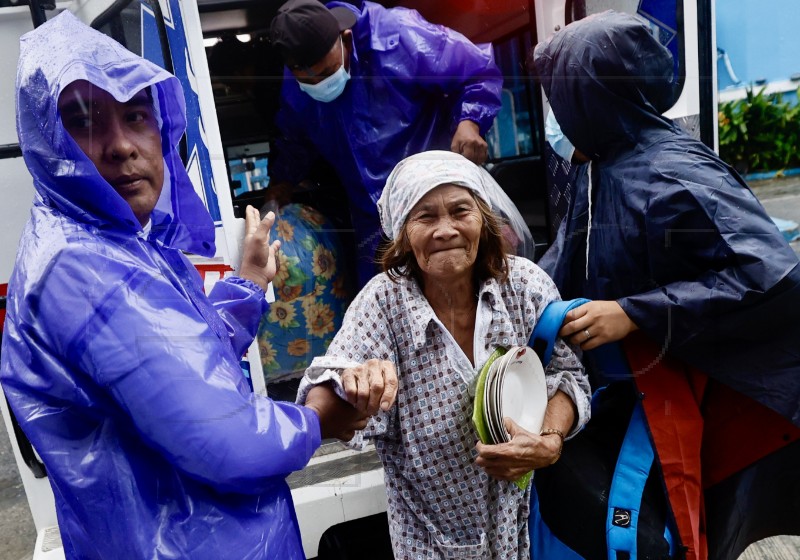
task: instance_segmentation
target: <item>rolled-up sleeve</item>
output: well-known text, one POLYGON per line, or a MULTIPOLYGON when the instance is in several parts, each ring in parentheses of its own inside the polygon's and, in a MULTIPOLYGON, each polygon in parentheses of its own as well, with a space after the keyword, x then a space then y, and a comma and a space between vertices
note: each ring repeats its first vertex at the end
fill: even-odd
POLYGON ((229 340, 237 355, 243 355, 255 337, 262 317, 269 309, 264 292, 258 285, 249 280, 234 276, 217 282, 209 293, 208 298, 225 324, 229 334, 229 340))

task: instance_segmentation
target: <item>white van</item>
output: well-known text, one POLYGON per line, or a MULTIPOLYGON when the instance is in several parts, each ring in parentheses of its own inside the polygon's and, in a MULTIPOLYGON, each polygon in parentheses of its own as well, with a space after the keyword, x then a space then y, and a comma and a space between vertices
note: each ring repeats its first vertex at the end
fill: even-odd
MULTIPOLYGON (((114 37, 131 50, 165 67, 180 78, 187 98, 188 130, 181 149, 185 164, 216 225, 217 256, 194 260, 209 286, 237 263, 242 212, 247 203, 259 205, 268 186, 268 157, 283 70, 265 32, 281 1, 249 0, 74 0, 55 3, 47 0, 0 0, 0 161, 0 299, 4 317, 5 296, 18 241, 33 197, 31 181, 17 145, 14 110, 14 84, 20 35, 62 10, 69 10, 90 25, 114 37), (258 65, 236 57, 217 56, 220 44, 232 41, 248 44, 258 65)), ((609 8, 641 15, 674 54, 683 89, 677 104, 666 113, 707 144, 717 146, 715 58, 713 0, 494 0, 490 2, 386 0, 383 5, 416 8, 430 21, 457 29, 475 42, 491 42, 504 77, 503 107, 489 135, 491 172, 516 203, 534 235, 538 257, 552 239, 565 206, 563 192, 570 180, 569 166, 555 164, 555 157, 544 141, 543 120, 548 104, 525 71, 525 59, 532 46, 569 22, 609 8)), ((390 558, 382 468, 373 449, 355 453, 334 442, 325 442, 306 469, 289 477, 307 558, 390 558)), ((58 531, 53 498, 43 465, 13 418, 3 397, 0 406, 37 530, 34 559, 64 558, 58 531)), ((328 215, 350 254, 356 242, 347 222, 346 198, 334 174, 323 166, 311 173, 318 181, 296 199, 328 215)), ((265 384, 257 343, 248 352, 253 390, 277 398, 293 399, 296 374, 265 384)))

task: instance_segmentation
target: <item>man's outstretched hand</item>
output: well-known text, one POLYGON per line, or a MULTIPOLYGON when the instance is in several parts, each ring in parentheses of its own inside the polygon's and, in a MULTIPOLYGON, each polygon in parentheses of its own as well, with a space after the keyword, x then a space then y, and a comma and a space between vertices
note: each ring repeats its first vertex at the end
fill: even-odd
POLYGON ((246 218, 245 235, 242 250, 242 263, 238 275, 242 278, 253 281, 264 290, 275 275, 277 270, 276 254, 280 247, 280 240, 275 240, 270 245, 270 230, 275 220, 275 213, 269 212, 262 221, 256 208, 248 205, 246 209, 246 218))

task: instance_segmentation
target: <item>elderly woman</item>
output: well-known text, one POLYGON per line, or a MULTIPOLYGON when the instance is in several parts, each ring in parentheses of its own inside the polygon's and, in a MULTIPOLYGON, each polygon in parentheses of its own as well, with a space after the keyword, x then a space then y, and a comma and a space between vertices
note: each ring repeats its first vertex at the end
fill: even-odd
POLYGON ((325 356, 314 359, 300 389, 300 402, 311 384, 333 380, 350 401, 379 398, 388 363, 395 364, 399 380, 396 406, 379 412, 351 443, 358 446, 366 438, 373 439, 385 469, 391 537, 396 558, 448 558, 513 559, 529 557, 527 522, 530 488, 522 489, 512 482, 528 471, 546 467, 558 459, 564 439, 581 428, 589 416, 589 386, 576 355, 560 340, 546 374, 549 401, 541 434, 529 433, 509 419, 504 420, 511 442, 497 445, 482 445, 471 422, 476 375, 494 348, 525 345, 545 306, 560 297, 552 281, 532 261, 505 255, 498 220, 490 209, 491 176, 458 153, 431 151, 409 157, 395 166, 378 203, 384 232, 394 240, 381 258, 384 272, 368 283, 350 306, 343 325, 325 356))

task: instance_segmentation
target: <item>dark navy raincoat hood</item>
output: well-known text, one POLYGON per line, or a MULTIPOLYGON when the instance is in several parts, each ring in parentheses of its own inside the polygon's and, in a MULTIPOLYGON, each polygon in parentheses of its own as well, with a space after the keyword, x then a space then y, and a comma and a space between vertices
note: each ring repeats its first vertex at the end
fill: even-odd
POLYGON ((41 202, 78 221, 100 229, 128 235, 135 234, 142 228, 129 205, 98 172, 96 168, 67 133, 58 114, 58 99, 62 91, 75 80, 86 80, 107 91, 119 102, 125 102, 143 88, 153 86, 155 108, 161 122, 161 140, 165 163, 165 181, 161 196, 152 214, 153 235, 167 246, 206 256, 214 255, 214 226, 210 215, 197 195, 181 161, 177 147, 186 125, 183 92, 177 78, 155 65, 135 55, 100 33, 90 29, 69 13, 65 13, 37 32, 26 35, 21 41, 20 60, 17 77, 17 130, 24 159, 33 177, 37 195, 41 202), (57 26, 59 31, 46 31, 57 26))
POLYGON ((312 410, 289 403, 279 403, 252 393, 239 362, 254 337, 267 306, 262 289, 238 276, 217 282, 207 296, 198 273, 181 251, 210 255, 214 253, 212 221, 193 189, 175 149, 184 127, 184 100, 176 78, 135 55, 65 12, 23 37, 18 78, 18 126, 20 142, 37 190, 30 219, 23 232, 9 286, 0 368, 0 381, 13 413, 45 464, 53 492, 65 557, 103 560, 111 558, 261 559, 301 559, 304 555, 286 474, 303 467, 320 444, 319 420, 312 410), (57 109, 57 98, 68 84, 85 79, 123 101, 150 86, 160 124, 166 183, 151 217, 152 227, 146 234, 128 205, 100 175, 62 126, 57 109))
POLYGON ((698 368, 800 424, 800 285, 799 260, 738 174, 709 149, 660 114, 676 100, 671 55, 636 17, 607 11, 569 25, 536 48, 532 62, 563 132, 576 148, 591 158, 591 190, 588 180, 578 181, 571 207, 545 266, 565 298, 580 297, 618 301, 630 318, 652 339, 698 368))

